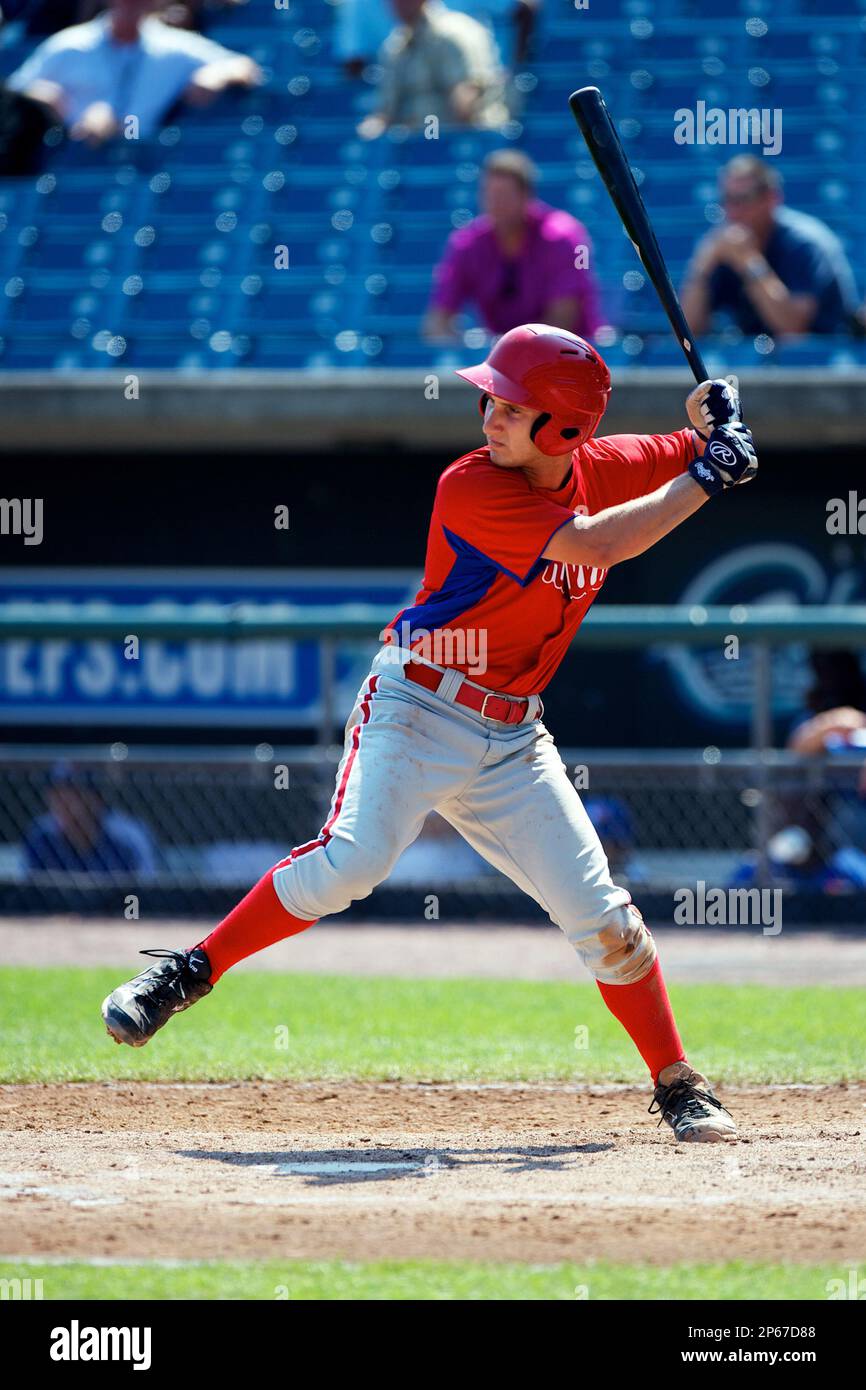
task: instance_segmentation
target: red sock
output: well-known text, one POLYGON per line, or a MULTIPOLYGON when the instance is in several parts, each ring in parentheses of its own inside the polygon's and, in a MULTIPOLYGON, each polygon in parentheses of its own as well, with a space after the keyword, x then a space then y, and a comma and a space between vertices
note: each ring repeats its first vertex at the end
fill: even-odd
POLYGON ((212 966, 210 982, 215 983, 225 971, 240 960, 280 940, 300 932, 313 925, 314 921, 303 920, 294 916, 284 908, 275 891, 270 870, 214 930, 207 938, 197 944, 205 951, 212 966))
POLYGON ((650 1070, 655 1085, 659 1073, 667 1064, 686 1059, 663 978, 660 961, 657 957, 650 972, 638 982, 620 985, 597 982, 603 998, 609 1010, 625 1028, 650 1070))

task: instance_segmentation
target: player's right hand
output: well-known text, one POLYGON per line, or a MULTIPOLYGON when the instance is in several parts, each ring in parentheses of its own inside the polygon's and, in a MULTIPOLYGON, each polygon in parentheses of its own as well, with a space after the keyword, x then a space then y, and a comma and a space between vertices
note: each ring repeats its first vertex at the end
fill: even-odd
POLYGON ((754 478, 758 468, 758 461, 750 430, 740 421, 714 428, 703 455, 693 460, 689 467, 689 473, 710 496, 754 478))

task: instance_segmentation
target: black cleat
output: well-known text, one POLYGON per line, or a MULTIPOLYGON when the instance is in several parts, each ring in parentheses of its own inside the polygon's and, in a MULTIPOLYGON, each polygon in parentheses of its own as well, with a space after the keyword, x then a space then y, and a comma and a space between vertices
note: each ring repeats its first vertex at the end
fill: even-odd
POLYGON ((660 1113, 659 1126, 664 1120, 670 1125, 677 1140, 683 1142, 713 1142, 736 1141, 738 1137, 735 1124, 731 1115, 709 1088, 706 1078, 692 1069, 687 1062, 681 1061, 664 1068, 660 1074, 648 1114, 660 1113))
POLYGON ((140 954, 164 958, 112 992, 102 1003, 102 1014, 108 1033, 117 1042, 139 1047, 147 1043, 172 1015, 184 1010, 211 991, 213 987, 208 981, 211 973, 210 963, 204 950, 197 947, 191 950, 142 950, 140 954))

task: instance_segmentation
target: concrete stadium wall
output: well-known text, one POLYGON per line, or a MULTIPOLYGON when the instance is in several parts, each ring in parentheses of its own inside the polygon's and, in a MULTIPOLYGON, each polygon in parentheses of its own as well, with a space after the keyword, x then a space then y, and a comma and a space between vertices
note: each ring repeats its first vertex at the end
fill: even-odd
MULTIPOLYGON (((407 449, 469 449, 474 436, 473 397, 465 384, 445 373, 437 379, 438 398, 428 399, 431 377, 420 369, 332 373, 223 371, 186 377, 173 371, 136 373, 138 398, 127 398, 128 373, 121 371, 67 375, 19 373, 0 374, 0 450, 101 450, 163 448, 185 451, 246 448, 331 450, 354 444, 395 444, 407 449)), ((788 370, 768 368, 741 374, 740 388, 750 424, 762 448, 802 447, 810 437, 825 445, 866 445, 866 369, 832 373, 822 369, 788 370)), ((618 371, 603 433, 672 431, 684 423, 683 403, 691 384, 686 367, 681 370, 635 368, 618 371)))

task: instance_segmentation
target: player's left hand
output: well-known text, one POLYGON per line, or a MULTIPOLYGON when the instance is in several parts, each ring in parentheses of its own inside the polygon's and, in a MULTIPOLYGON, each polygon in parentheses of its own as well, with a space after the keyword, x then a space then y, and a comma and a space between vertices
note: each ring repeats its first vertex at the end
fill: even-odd
POLYGON ((703 455, 693 460, 688 469, 689 473, 710 496, 729 488, 752 480, 757 472, 758 460, 750 430, 741 421, 718 427, 713 431, 703 455))
POLYGON ((700 436, 707 441, 711 432, 719 426, 742 420, 742 412, 739 395, 736 388, 729 382, 723 379, 703 381, 687 397, 686 405, 689 421, 700 436))

